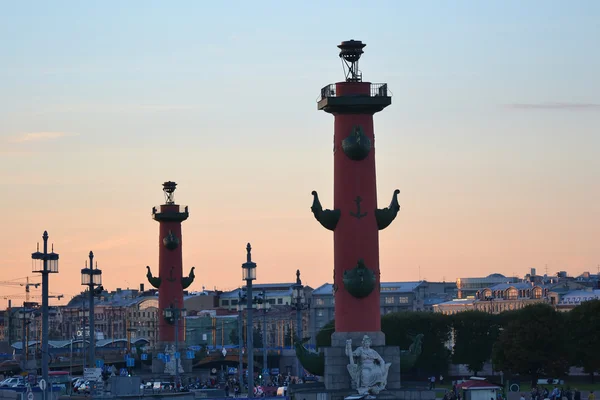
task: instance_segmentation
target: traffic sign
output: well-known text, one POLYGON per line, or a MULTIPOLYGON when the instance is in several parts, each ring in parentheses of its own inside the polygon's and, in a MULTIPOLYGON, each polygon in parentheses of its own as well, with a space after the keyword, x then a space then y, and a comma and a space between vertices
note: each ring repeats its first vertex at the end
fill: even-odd
POLYGON ((28 392, 27 397, 28 400, 34 400, 34 396, 33 392, 29 391, 31 392, 28 392))
POLYGON ((269 374, 269 370, 268 368, 264 368, 262 372, 264 374, 269 374))
POLYGON ((146 353, 142 353, 141 356, 141 360, 145 361, 146 360, 148 359, 148 354, 146 353))
POLYGON ((40 379, 38 384, 39 388, 43 391, 45 391, 47 387, 47 383, 44 379, 40 379))
POLYGON ((181 358, 180 357, 180 352, 175 352, 174 354, 174 358, 177 359, 181 358))
POLYGON ((135 359, 131 358, 128 358, 126 362, 126 366, 129 367, 134 367, 135 365, 135 359))
POLYGON ((195 357, 195 355, 193 351, 186 351, 186 358, 189 359, 194 359, 195 357))

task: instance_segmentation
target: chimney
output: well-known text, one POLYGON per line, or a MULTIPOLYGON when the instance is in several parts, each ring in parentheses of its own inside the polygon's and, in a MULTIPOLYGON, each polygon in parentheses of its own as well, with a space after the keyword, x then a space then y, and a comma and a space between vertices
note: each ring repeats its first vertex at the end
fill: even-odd
POLYGON ((144 288, 144 283, 140 283, 140 292, 144 292, 145 291, 144 288))

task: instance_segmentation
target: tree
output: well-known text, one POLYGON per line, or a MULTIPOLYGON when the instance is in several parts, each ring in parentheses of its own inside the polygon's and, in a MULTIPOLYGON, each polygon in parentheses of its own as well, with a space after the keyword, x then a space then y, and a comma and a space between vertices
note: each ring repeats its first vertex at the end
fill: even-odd
POLYGON ((420 312, 400 312, 388 314, 382 317, 382 330, 386 337, 386 344, 392 346, 398 346, 403 350, 408 349, 411 344, 414 336, 418 334, 424 334, 423 341, 422 352, 417 360, 414 368, 420 373, 434 374, 445 373, 447 369, 450 351, 446 346, 450 339, 450 332, 451 322, 449 317, 440 313, 420 312))
POLYGON ((451 318, 454 336, 454 342, 452 360, 455 364, 465 364, 475 375, 482 370, 485 363, 491 359, 493 346, 497 339, 499 334, 499 318, 495 315, 479 311, 466 311, 452 315, 451 318))
POLYGON ((567 317, 569 329, 569 341, 572 345, 572 361, 574 365, 584 368, 584 372, 589 373, 593 384, 595 372, 600 372, 600 359, 598 355, 600 352, 600 300, 590 300, 582 303, 569 312, 567 317))
POLYGON ((496 370, 500 370, 506 373, 525 375, 531 376, 532 386, 535 386, 540 375, 545 375, 553 378, 563 376, 568 368, 568 345, 566 340, 568 336, 566 330, 564 317, 550 306, 545 304, 535 304, 513 312, 503 313, 502 318, 504 324, 497 341, 493 347, 492 360, 496 370))

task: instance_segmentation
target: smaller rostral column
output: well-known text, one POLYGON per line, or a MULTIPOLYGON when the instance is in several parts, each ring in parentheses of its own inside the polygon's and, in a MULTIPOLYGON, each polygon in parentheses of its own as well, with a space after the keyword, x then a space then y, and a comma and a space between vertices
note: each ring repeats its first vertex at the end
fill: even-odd
MULTIPOLYGON (((163 318, 165 308, 183 308, 183 291, 194 281, 194 268, 193 266, 188 277, 183 277, 182 252, 182 229, 181 225, 189 216, 188 207, 175 204, 174 194, 177 184, 171 181, 163 183, 163 190, 166 203, 152 209, 152 218, 159 223, 159 277, 153 277, 149 266, 147 266, 147 276, 149 283, 159 290, 159 345, 171 344, 175 342, 175 327, 163 318)), ((184 338, 183 324, 179 324, 179 338, 184 338)))
POLYGON ((371 337, 374 346, 384 346, 386 337, 381 333, 380 310, 380 275, 378 234, 394 220, 400 207, 397 198, 399 191, 394 190, 389 208, 377 209, 377 197, 375 153, 375 142, 373 115, 391 104, 391 97, 386 83, 363 82, 358 66, 365 44, 360 41, 352 40, 343 42, 338 46, 346 77, 345 81, 322 87, 318 109, 334 115, 334 210, 324 210, 315 191, 311 209, 316 219, 327 229, 333 231, 334 241, 334 283, 335 309, 335 332, 332 337, 332 346, 343 346, 348 339, 360 340, 366 333, 371 337))

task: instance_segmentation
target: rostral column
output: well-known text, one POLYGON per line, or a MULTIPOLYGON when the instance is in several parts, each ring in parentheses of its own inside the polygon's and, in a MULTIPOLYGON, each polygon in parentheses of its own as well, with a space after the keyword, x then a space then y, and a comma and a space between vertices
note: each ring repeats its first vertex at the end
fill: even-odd
POLYGON ((360 340, 365 333, 371 337, 374 346, 385 345, 385 338, 381 330, 380 301, 380 275, 378 233, 394 220, 400 208, 398 201, 399 190, 394 191, 390 205, 383 209, 377 209, 377 196, 375 158, 375 141, 373 123, 373 115, 391 104, 391 97, 386 84, 375 84, 362 81, 362 75, 357 66, 365 45, 360 41, 351 40, 343 42, 338 46, 346 77, 346 81, 328 85, 322 89, 318 109, 334 115, 334 210, 323 210, 316 192, 312 192, 314 199, 311 209, 315 217, 323 227, 334 232, 334 283, 335 309, 335 332, 332 336, 332 346, 344 346, 346 339, 360 340))
MULTIPOLYGON (((177 185, 174 181, 163 182, 163 190, 165 197, 165 204, 152 208, 152 218, 159 223, 159 276, 154 278, 148 265, 147 268, 147 277, 150 284, 159 290, 159 314, 158 319, 159 323, 158 338, 160 345, 175 343, 175 326, 164 317, 164 308, 175 308, 180 309, 184 308, 183 297, 183 291, 194 281, 194 268, 193 266, 188 277, 183 277, 182 268, 182 232, 181 225, 189 216, 188 207, 176 204, 174 200, 174 192, 177 185)), ((178 335, 179 339, 182 343, 185 339, 183 323, 179 323, 179 330, 178 335)))

